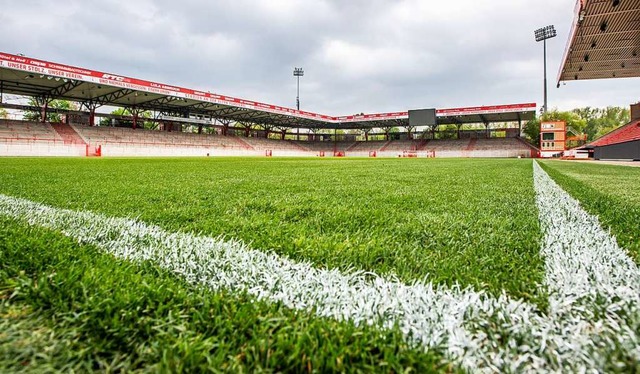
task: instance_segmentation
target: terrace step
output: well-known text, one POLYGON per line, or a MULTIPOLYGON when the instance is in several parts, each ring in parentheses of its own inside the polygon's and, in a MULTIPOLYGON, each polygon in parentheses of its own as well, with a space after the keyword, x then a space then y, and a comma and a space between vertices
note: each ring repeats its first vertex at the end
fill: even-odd
POLYGON ((302 151, 306 152, 310 152, 312 150, 301 144, 300 143, 299 141, 292 141, 291 144, 294 145, 302 151))
POLYGON ((422 139, 418 144, 416 148, 416 150, 421 151, 426 149, 429 143, 429 140, 426 140, 422 139))
POLYGON ((72 126, 62 123, 52 123, 51 126, 55 131, 61 138, 65 144, 71 144, 84 145, 88 144, 85 141, 72 126))
POLYGON ((388 140, 379 150, 380 152, 384 151, 390 146, 393 141, 392 140, 388 140))
POLYGON ((240 146, 248 150, 255 150, 255 148, 241 137, 230 137, 230 138, 235 140, 240 146))
POLYGON ((350 151, 357 147, 359 145, 358 142, 356 142, 354 143, 347 148, 346 151, 350 151))
POLYGON ((476 142, 477 144, 477 140, 476 138, 472 138, 469 143, 465 149, 465 151, 473 151, 475 148, 476 142))
POLYGON ((531 153, 531 157, 534 158, 538 157, 540 150, 530 143, 519 137, 516 137, 517 141, 525 145, 530 149, 531 153))

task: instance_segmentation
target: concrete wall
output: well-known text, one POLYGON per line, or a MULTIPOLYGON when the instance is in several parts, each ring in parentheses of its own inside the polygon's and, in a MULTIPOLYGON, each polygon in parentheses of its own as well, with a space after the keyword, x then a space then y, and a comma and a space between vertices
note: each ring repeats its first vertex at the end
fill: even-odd
POLYGON ((15 156, 38 157, 71 157, 86 156, 86 146, 82 145, 65 145, 61 143, 39 143, 35 142, 29 143, 18 143, 10 142, 8 143, 0 143, 0 156, 15 156))
MULTIPOLYGON (((227 149, 208 147, 166 147, 150 146, 110 145, 101 146, 102 156, 107 157, 208 157, 234 156, 253 157, 262 157, 266 156, 266 151, 250 150, 227 149)), ((64 145, 60 143, 10 143, 0 143, 0 156, 61 156, 74 157, 86 155, 86 147, 82 145, 64 145)), ((530 152, 514 150, 486 150, 458 151, 436 151, 435 156, 439 158, 503 158, 530 157, 530 152)), ((272 150, 272 157, 318 157, 319 151, 272 150)), ((403 151, 377 151, 377 157, 397 158, 403 155, 403 151)), ((369 151, 362 152, 346 152, 346 157, 369 157, 369 151)), ((429 157, 430 152, 424 151, 418 151, 417 155, 421 158, 429 157)), ((333 157, 333 152, 325 152, 325 158, 333 157)))

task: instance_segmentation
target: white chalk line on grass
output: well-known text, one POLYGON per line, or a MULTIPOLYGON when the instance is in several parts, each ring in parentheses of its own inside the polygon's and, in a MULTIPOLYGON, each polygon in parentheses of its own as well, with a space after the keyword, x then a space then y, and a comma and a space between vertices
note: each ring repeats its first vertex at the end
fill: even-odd
POLYGON ((544 238, 542 253, 546 261, 545 283, 550 293, 548 312, 541 312, 535 305, 503 295, 495 297, 484 292, 419 282, 408 284, 362 272, 344 274, 337 270, 317 269, 309 263, 293 261, 275 254, 250 249, 240 241, 230 241, 181 233, 170 233, 158 227, 130 219, 105 217, 99 214, 60 209, 22 199, 0 195, 0 214, 33 225, 59 231, 83 244, 91 244, 117 257, 134 261, 149 260, 181 276, 189 282, 213 289, 247 293, 267 302, 279 302, 295 310, 314 311, 318 316, 389 328, 399 327, 410 344, 441 352, 464 369, 488 372, 601 371, 640 360, 638 329, 640 322, 638 308, 639 272, 635 265, 599 225, 596 218, 585 213, 576 201, 566 194, 538 165, 534 163, 534 179, 544 238))

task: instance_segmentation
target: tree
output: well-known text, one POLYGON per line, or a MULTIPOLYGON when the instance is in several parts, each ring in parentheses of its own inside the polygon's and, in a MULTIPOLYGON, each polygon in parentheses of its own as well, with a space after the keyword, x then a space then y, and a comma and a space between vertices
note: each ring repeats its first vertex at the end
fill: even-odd
POLYGON ((0 119, 8 119, 9 115, 7 111, 3 108, 0 108, 0 119))
POLYGON ((585 107, 572 110, 575 113, 586 121, 586 125, 584 129, 584 133, 587 134, 588 139, 592 140, 598 130, 598 126, 597 119, 600 115, 600 109, 598 108, 585 107))
POLYGON ((624 125, 630 122, 630 113, 629 109, 625 108, 617 107, 608 107, 603 110, 600 117, 597 121, 597 131, 592 139, 598 138, 614 130, 619 127, 624 125))
POLYGON ((531 143, 538 147, 540 146, 540 120, 537 116, 531 120, 527 122, 523 129, 523 133, 524 133, 531 143))
MULTIPOLYGON (((138 119, 142 121, 137 121, 137 126, 140 128, 151 129, 155 129, 156 125, 153 121, 149 121, 152 117, 152 113, 149 111, 138 112, 138 119)), ((122 117, 133 117, 132 111, 128 108, 117 108, 109 114, 122 117)), ((118 127, 132 127, 134 122, 130 119, 121 119, 115 119, 118 127)), ((99 126, 111 126, 113 120, 109 118, 102 118, 99 123, 99 126)))
MULTIPOLYGON (((79 106, 75 103, 67 100, 61 100, 58 99, 49 101, 48 108, 50 109, 77 110, 79 106)), ((23 120, 29 121, 38 122, 42 120, 42 115, 40 110, 36 111, 26 110, 23 116, 23 120)), ((62 122, 62 118, 60 113, 47 113, 46 121, 51 122, 62 122)), ((33 97, 28 100, 28 105, 32 107, 42 107, 42 101, 33 97)))
POLYGON ((458 127, 453 124, 449 124, 444 126, 444 129, 440 128, 439 131, 439 139, 456 139, 458 135, 458 127))
POLYGON ((603 109, 586 107, 572 110, 586 121, 586 125, 584 132, 587 136, 589 141, 592 141, 602 136, 618 127, 624 125, 630 121, 630 114, 629 109, 621 107, 608 107, 603 109))

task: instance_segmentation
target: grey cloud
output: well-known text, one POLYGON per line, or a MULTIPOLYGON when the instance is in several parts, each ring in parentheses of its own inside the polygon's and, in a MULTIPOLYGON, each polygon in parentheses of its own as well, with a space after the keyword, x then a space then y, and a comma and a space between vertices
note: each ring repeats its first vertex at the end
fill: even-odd
POLYGON ((301 98, 304 109, 329 114, 402 110, 420 107, 449 107, 542 101, 542 47, 533 40, 533 29, 555 23, 559 37, 549 42, 549 71, 550 105, 568 109, 576 105, 625 105, 635 100, 634 80, 571 83, 556 90, 554 85, 573 15, 574 0, 543 0, 533 3, 528 0, 461 0, 453 2, 436 2, 420 0, 363 0, 345 1, 331 0, 211 1, 181 0, 114 0, 95 2, 75 0, 47 1, 25 0, 4 8, 0 16, 0 50, 131 76, 217 92, 287 106, 295 106, 295 81, 292 75, 293 66, 301 66, 307 72, 302 79, 301 98))

